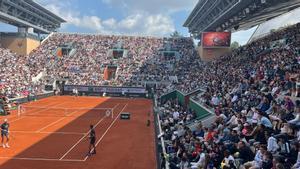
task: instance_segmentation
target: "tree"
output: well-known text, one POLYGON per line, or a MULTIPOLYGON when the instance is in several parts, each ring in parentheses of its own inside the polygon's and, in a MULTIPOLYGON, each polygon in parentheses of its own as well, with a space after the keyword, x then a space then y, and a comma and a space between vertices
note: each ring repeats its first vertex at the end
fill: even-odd
POLYGON ((231 47, 232 49, 236 49, 240 47, 240 46, 238 42, 235 41, 231 43, 231 47))
POLYGON ((177 31, 175 31, 169 35, 171 36, 169 37, 174 38, 180 38, 184 36, 182 35, 177 31))
POLYGON ((272 29, 271 28, 270 33, 275 33, 276 31, 276 29, 272 29))

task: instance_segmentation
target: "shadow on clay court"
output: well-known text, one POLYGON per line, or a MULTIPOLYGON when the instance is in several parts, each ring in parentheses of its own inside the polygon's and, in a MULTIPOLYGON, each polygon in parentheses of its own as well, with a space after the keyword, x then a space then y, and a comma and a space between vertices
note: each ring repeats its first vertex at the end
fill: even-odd
MULTIPOLYGON (((135 126, 127 121, 120 121, 118 117, 118 113, 129 111, 137 113, 147 109, 152 110, 152 105, 151 101, 144 99, 139 100, 133 99, 90 97, 77 97, 77 98, 66 96, 56 98, 54 101, 67 103, 59 106, 67 109, 66 114, 54 111, 62 111, 57 108, 40 110, 32 108, 27 108, 27 112, 22 116, 20 120, 11 123, 12 136, 11 143, 12 147, 1 152, 1 160, 7 160, 0 165, 0 169, 16 169, 55 168, 60 168, 64 169, 71 168, 85 168, 94 157, 88 158, 87 155, 89 142, 87 137, 90 124, 94 124, 97 137, 96 144, 101 144, 100 148, 98 145, 97 150, 105 147, 110 146, 112 151, 124 148, 124 151, 130 150, 133 147, 127 147, 121 144, 135 137, 143 139, 146 138, 141 146, 146 146, 149 144, 154 144, 153 128, 146 127, 147 118, 146 113, 134 114, 137 117, 135 126), (112 140, 117 140, 108 145, 102 141, 109 132, 114 134, 109 134, 112 140), (12 156, 5 154, 5 151, 14 151, 14 148, 21 149, 19 153, 12 156), (36 127, 30 128, 32 123, 37 124, 36 127), (25 115, 32 110, 33 114, 25 115), (83 107, 89 107, 89 109, 80 109, 83 107), (110 128, 119 128, 111 131, 110 128), (34 114, 37 110, 40 113, 34 114), (135 103, 133 108, 131 103, 135 103), (143 136, 143 129, 145 135, 143 136), (25 148, 18 148, 24 146, 25 148), (137 134, 142 136, 136 136, 137 134)), ((152 168, 155 167, 154 146, 148 150, 153 153, 152 168)), ((38 101, 31 104, 32 107, 37 106, 44 106, 38 101)), ((130 161, 135 156, 128 154, 123 154, 130 161)), ((105 161, 101 164, 94 163, 95 166, 110 165, 112 164, 103 164, 105 161)), ((143 147, 139 147, 136 151, 144 151, 143 147)), ((114 157, 110 157, 113 162, 114 157)), ((145 158, 150 159, 147 155, 145 158)), ((132 144, 128 141, 128 145, 132 144)))

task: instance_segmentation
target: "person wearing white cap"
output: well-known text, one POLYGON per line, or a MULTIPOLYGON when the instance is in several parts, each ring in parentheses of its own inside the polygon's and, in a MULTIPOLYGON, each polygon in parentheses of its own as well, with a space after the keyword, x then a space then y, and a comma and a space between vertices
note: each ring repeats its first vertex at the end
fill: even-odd
POLYGON ((7 119, 4 119, 4 122, 1 126, 1 136, 2 142, 1 142, 3 147, 6 148, 6 147, 9 148, 8 141, 9 143, 9 124, 7 119), (6 145, 4 142, 4 138, 6 138, 6 145))

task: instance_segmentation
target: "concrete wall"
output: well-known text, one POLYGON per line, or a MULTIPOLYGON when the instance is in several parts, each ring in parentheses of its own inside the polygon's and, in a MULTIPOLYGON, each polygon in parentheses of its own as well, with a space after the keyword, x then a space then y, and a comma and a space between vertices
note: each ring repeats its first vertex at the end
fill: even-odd
POLYGON ((38 40, 27 37, 8 36, 1 36, 0 41, 1 45, 3 48, 7 48, 11 50, 11 51, 16 53, 20 55, 25 55, 29 54, 32 50, 36 49, 40 44, 40 41, 38 40))
POLYGON ((40 46, 41 42, 40 41, 35 39, 27 38, 27 44, 26 49, 27 47, 26 52, 28 54, 33 50, 40 46))
POLYGON ((220 57, 221 56, 225 55, 231 52, 231 48, 230 47, 226 48, 208 48, 198 47, 198 53, 200 57, 203 61, 211 61, 220 57))

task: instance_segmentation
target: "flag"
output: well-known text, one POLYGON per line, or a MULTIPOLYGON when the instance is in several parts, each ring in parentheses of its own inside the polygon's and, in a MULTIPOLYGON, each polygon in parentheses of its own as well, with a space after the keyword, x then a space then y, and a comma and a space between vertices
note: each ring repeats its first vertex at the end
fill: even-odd
POLYGON ((58 57, 62 57, 62 48, 58 48, 56 53, 58 57))

